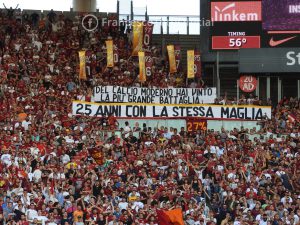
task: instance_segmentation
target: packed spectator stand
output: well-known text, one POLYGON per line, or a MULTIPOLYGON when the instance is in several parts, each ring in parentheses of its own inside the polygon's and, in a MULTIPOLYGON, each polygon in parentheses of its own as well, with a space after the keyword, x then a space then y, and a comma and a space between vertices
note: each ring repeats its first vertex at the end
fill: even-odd
MULTIPOLYGON (((114 117, 102 118, 72 117, 71 104, 73 99, 90 101, 93 86, 100 85, 139 86, 137 60, 131 57, 131 34, 129 29, 105 26, 92 33, 85 31, 81 26, 81 15, 72 20, 52 11, 47 15, 27 14, 18 10, 9 9, 0 11, 0 60, 1 64, 0 91, 0 147, 1 153, 0 176, 0 224, 16 224, 20 225, 43 224, 53 225, 58 224, 109 224, 158 224, 156 209, 182 208, 185 223, 190 225, 195 224, 252 224, 293 225, 300 224, 300 199, 299 104, 300 100, 284 98, 273 110, 273 117, 262 121, 261 129, 256 131, 239 128, 229 131, 223 129, 219 132, 209 130, 193 133, 166 127, 155 127, 149 128, 138 124, 134 127, 124 124, 118 124, 114 117), (117 44, 120 60, 113 69, 106 69, 105 40, 111 39, 117 44), (88 81, 78 81, 78 53, 79 49, 85 49, 88 55, 87 70, 88 81), (90 148, 102 149, 104 164, 98 165, 89 152, 90 148), (263 134, 267 138, 248 140, 249 133, 263 134), (113 130, 121 129, 121 136, 116 136, 113 130), (106 135, 102 135, 104 131, 113 131, 106 135), (131 132, 140 132, 137 137, 131 132)), ((154 44, 151 50, 154 59, 153 76, 142 85, 160 87, 184 87, 186 83, 182 72, 170 77, 167 70, 167 60, 162 56, 160 47, 154 44)), ((252 104, 260 104, 259 100, 249 96, 248 100, 243 97, 240 102, 252 104)), ((228 101, 226 97, 215 103, 222 104, 238 104, 238 100, 228 101)), ((199 80, 190 84, 197 87, 203 86, 203 82, 199 80)))

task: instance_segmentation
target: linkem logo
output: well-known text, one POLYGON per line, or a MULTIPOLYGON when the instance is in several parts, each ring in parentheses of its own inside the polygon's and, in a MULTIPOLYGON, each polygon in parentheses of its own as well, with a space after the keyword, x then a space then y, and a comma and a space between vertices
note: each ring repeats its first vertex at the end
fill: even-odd
POLYGON ((261 2, 212 2, 211 5, 211 20, 214 21, 224 22, 239 21, 261 21, 261 2))

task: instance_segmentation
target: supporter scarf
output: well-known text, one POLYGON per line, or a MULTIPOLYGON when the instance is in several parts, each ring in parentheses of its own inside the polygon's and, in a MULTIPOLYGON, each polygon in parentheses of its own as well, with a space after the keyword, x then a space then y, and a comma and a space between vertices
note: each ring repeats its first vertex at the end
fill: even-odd
POLYGON ((139 78, 140 82, 145 82, 146 80, 146 74, 145 59, 145 53, 143 52, 138 52, 139 62, 139 78))
POLYGON ((86 80, 86 54, 85 56, 86 52, 87 51, 79 51, 79 67, 80 65, 79 72, 79 79, 86 80))
POLYGON ((195 68, 194 57, 194 50, 187 50, 187 77, 188 79, 196 77, 195 76, 195 70, 194 66, 195 68))
POLYGON ((177 72, 176 65, 175 56, 174 45, 168 45, 167 47, 169 62, 169 69, 170 73, 174 73, 177 72))
POLYGON ((113 44, 113 40, 108 40, 106 41, 107 55, 107 67, 114 67, 114 57, 113 44))
POLYGON ((133 29, 133 33, 132 44, 133 50, 132 55, 134 56, 138 56, 138 52, 142 50, 143 44, 143 22, 135 21, 134 21, 132 25, 133 29))

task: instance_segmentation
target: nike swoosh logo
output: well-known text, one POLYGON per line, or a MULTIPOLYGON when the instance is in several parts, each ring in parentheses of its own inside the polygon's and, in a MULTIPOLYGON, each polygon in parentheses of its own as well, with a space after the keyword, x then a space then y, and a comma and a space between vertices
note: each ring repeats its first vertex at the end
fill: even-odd
POLYGON ((270 40, 269 45, 273 47, 277 46, 286 42, 297 37, 298 36, 295 36, 287 38, 280 40, 274 41, 273 36, 270 40))

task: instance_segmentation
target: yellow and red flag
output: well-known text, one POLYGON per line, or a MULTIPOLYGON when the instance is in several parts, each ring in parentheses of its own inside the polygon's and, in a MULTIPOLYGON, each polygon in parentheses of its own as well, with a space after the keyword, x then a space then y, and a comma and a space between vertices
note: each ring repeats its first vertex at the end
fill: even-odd
POLYGON ((176 63, 175 56, 174 45, 168 45, 167 48, 168 55, 169 61, 169 69, 170 73, 174 73, 177 72, 176 63))
POLYGON ((114 51, 113 40, 108 40, 106 41, 107 55, 107 67, 114 67, 114 51))
POLYGON ((195 71, 194 66, 195 68, 194 56, 195 58, 194 50, 187 50, 187 77, 188 79, 196 77, 195 76, 195 71))
POLYGON ((143 22, 135 21, 132 23, 133 31, 132 45, 133 49, 132 54, 134 56, 138 56, 138 52, 141 51, 142 51, 143 45, 143 22))
POLYGON ((85 80, 87 79, 86 76, 86 51, 82 50, 84 51, 79 51, 79 79, 85 80))
POLYGON ((139 78, 140 82, 145 82, 146 80, 146 73, 145 58, 145 52, 138 52, 139 62, 139 78))

